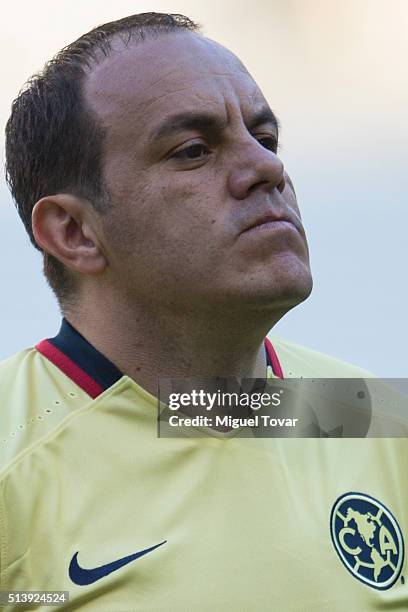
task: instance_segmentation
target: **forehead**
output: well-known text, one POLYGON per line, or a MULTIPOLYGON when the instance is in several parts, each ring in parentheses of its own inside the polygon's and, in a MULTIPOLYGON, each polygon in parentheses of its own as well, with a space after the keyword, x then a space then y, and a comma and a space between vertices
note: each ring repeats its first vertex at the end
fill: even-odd
POLYGON ((164 35, 124 47, 120 45, 106 58, 91 70, 85 82, 84 93, 88 104, 95 111, 105 127, 123 131, 123 137, 133 125, 143 132, 162 121, 163 117, 175 112, 206 110, 219 113, 227 120, 229 114, 239 113, 244 115, 264 106, 265 101, 260 90, 239 59, 221 45, 193 33, 163 34, 164 35))

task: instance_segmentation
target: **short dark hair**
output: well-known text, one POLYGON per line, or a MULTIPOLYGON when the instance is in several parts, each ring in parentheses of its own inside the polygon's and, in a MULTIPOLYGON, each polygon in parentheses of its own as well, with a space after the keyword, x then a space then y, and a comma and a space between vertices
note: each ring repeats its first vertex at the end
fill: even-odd
POLYGON ((6 127, 6 178, 18 211, 33 245, 43 253, 45 276, 61 304, 68 301, 75 289, 72 277, 63 264, 40 248, 33 235, 31 218, 34 205, 42 197, 63 192, 81 196, 89 200, 98 211, 103 212, 109 207, 109 195, 103 179, 102 164, 104 132, 95 115, 85 106, 82 91, 87 69, 98 63, 98 58, 108 56, 112 49, 112 38, 118 38, 127 46, 132 40, 143 41, 146 37, 181 31, 198 32, 200 26, 181 14, 150 13, 137 14, 96 27, 60 51, 40 72, 29 79, 13 103, 11 114, 6 127))

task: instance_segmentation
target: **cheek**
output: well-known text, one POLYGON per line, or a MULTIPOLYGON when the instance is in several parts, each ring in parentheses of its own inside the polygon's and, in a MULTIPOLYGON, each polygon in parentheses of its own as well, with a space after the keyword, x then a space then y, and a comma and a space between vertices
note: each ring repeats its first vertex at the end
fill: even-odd
POLYGON ((158 178, 152 176, 151 187, 144 190, 144 201, 139 203, 137 216, 140 224, 145 226, 145 230, 149 233, 156 233, 163 240, 192 243, 203 239, 208 240, 209 234, 212 230, 212 222, 219 214, 219 207, 218 199, 211 192, 212 184, 207 180, 201 179, 193 172, 180 172, 158 178))
POLYGON ((221 227, 216 212, 216 199, 209 193, 204 184, 190 181, 174 181, 174 174, 171 181, 154 179, 144 180, 139 189, 123 192, 119 199, 115 198, 111 213, 106 216, 104 227, 107 249, 110 254, 110 261, 118 267, 126 260, 126 265, 136 273, 143 267, 168 269, 177 265, 185 269, 192 266, 196 267, 197 259, 208 260, 215 258, 217 239, 217 227, 221 227))

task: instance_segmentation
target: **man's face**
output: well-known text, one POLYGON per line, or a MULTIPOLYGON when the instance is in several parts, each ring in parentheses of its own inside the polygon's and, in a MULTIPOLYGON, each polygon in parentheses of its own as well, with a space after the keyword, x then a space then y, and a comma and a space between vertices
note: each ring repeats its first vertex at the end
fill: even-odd
POLYGON ((111 196, 112 208, 101 219, 101 238, 110 268, 111 278, 119 292, 150 305, 200 308, 257 306, 287 309, 305 299, 311 290, 308 251, 294 192, 277 155, 278 130, 274 116, 257 85, 236 57, 220 45, 192 33, 168 34, 118 50, 93 68, 86 81, 85 97, 105 128, 104 177, 111 196))

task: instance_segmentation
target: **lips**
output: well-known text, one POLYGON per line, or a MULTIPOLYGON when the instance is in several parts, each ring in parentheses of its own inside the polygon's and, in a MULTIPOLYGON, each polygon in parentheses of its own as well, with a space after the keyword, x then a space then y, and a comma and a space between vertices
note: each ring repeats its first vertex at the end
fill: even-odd
POLYGON ((241 234, 262 226, 266 224, 284 222, 289 223, 298 229, 299 229, 298 225, 294 221, 293 219, 288 216, 280 216, 269 213, 260 216, 256 218, 252 221, 242 230, 241 234))

